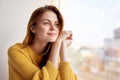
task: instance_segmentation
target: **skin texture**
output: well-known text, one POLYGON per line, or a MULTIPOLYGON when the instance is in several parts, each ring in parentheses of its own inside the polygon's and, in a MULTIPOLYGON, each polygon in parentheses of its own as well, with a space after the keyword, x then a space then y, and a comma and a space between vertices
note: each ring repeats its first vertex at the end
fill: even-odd
POLYGON ((42 50, 44 49, 48 42, 53 42, 53 43, 50 54, 49 59, 54 65, 57 69, 58 65, 58 59, 60 55, 61 62, 68 62, 67 53, 68 55, 67 50, 67 48, 70 44, 71 46, 72 40, 72 31, 61 31, 60 33, 59 28, 60 28, 59 23, 57 17, 57 16, 54 12, 50 11, 46 11, 39 19, 34 26, 31 27, 31 30, 34 34, 35 32, 35 38, 33 44, 31 46, 32 50, 37 54, 42 54, 42 50))

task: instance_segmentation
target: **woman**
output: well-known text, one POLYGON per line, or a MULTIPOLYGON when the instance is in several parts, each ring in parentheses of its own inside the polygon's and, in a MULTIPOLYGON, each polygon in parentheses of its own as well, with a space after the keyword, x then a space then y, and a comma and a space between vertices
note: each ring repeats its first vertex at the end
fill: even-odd
POLYGON ((49 5, 50 6, 41 7, 35 10, 32 14, 27 27, 27 33, 23 43, 17 43, 9 48, 8 53, 9 61, 8 59, 9 67, 9 80, 77 80, 76 75, 73 73, 71 68, 68 62, 67 52, 67 48, 72 42, 72 32, 70 31, 63 31, 63 19, 61 14, 55 6, 49 5))

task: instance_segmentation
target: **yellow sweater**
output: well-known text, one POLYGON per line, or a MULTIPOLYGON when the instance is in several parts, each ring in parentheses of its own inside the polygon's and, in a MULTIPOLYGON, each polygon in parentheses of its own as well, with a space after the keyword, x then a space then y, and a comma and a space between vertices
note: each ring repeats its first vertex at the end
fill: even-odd
POLYGON ((9 80, 77 80, 76 76, 72 71, 70 66, 68 62, 64 62, 60 63, 59 69, 56 69, 53 64, 49 61, 47 61, 46 65, 40 69, 38 66, 38 65, 42 58, 42 56, 38 55, 33 52, 29 46, 28 46, 24 48, 23 49, 23 45, 19 43, 18 43, 14 45, 9 48, 8 52, 8 56, 9 72, 9 80))

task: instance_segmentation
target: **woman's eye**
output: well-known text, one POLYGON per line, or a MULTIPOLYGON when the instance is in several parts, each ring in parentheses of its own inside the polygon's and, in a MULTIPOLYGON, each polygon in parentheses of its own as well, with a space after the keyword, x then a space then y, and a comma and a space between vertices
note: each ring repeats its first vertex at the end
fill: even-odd
POLYGON ((58 23, 54 25, 57 27, 59 27, 60 24, 58 23))
POLYGON ((45 25, 49 25, 51 23, 47 22, 42 23, 45 25))

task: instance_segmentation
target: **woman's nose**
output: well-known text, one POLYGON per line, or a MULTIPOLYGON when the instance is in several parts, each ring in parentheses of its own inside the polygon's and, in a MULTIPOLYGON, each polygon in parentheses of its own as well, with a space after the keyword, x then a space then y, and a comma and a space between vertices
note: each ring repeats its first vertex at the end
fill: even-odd
POLYGON ((55 25, 51 24, 50 29, 51 30, 55 30, 55 25))

